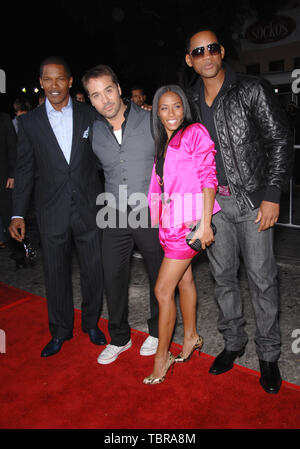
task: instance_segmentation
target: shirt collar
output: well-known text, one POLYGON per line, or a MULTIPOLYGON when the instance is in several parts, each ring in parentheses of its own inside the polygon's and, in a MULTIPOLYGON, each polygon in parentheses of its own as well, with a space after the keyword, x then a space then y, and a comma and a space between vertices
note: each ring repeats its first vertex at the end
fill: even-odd
MULTIPOLYGON (((213 108, 214 108, 218 100, 223 94, 225 92, 236 82, 236 75, 229 65, 223 62, 224 74, 224 80, 222 85, 220 89, 211 106, 213 108)), ((201 78, 199 76, 200 82, 200 103, 206 104, 205 101, 204 84, 201 78)))
MULTIPOLYGON (((122 124, 122 130, 124 131, 127 121, 128 117, 131 107, 132 101, 126 98, 122 98, 123 102, 126 106, 126 108, 124 112, 124 121, 122 124)), ((111 131, 113 131, 113 127, 104 116, 99 113, 97 113, 97 115, 96 119, 101 121, 105 122, 111 131)))
MULTIPOLYGON (((46 96, 45 106, 48 115, 49 114, 53 112, 62 112, 60 111, 55 110, 52 105, 46 96)), ((62 108, 62 111, 70 109, 72 109, 72 101, 71 96, 69 96, 69 100, 67 105, 66 106, 62 108)))

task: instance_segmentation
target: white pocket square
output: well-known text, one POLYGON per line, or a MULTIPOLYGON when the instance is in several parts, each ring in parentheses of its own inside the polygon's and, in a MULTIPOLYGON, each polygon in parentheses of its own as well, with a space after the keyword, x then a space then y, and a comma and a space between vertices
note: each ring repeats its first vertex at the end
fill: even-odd
POLYGON ((84 138, 88 138, 89 134, 89 126, 84 132, 82 137, 84 138))

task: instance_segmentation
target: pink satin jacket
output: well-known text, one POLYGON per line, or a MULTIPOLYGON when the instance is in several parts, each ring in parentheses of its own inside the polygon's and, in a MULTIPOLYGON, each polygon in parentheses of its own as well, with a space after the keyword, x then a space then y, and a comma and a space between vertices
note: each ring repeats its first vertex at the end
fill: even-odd
MULTIPOLYGON (((197 221, 201 218, 202 212, 202 188, 209 188, 217 189, 216 167, 214 157, 216 150, 207 130, 204 126, 198 123, 191 124, 183 131, 179 131, 169 143, 164 164, 164 203, 161 199, 161 188, 158 181, 154 164, 149 188, 148 199, 150 209, 152 226, 156 226, 158 223, 165 228, 172 227, 180 227, 184 224, 189 224, 197 221)), ((213 214, 221 210, 219 205, 216 200, 213 209, 213 214)))

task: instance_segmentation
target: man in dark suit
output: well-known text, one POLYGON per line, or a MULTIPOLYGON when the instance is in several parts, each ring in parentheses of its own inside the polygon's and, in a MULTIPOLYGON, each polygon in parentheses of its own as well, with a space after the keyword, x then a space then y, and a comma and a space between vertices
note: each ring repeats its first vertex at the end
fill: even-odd
POLYGON ((78 255, 81 275, 82 297, 82 330, 87 332, 92 342, 99 345, 107 343, 105 337, 98 327, 98 321, 102 303, 103 281, 101 254, 101 232, 96 225, 96 198, 101 190, 95 159, 88 137, 90 127, 94 118, 94 110, 86 104, 77 102, 70 97, 69 90, 72 84, 72 79, 69 67, 62 59, 56 57, 46 58, 40 67, 40 83, 45 92, 46 100, 43 105, 20 117, 18 136, 18 153, 15 174, 15 187, 13 195, 13 215, 10 227, 11 236, 21 242, 25 235, 25 225, 24 218, 32 189, 35 188, 35 199, 36 215, 44 258, 45 278, 48 307, 49 326, 52 338, 40 355, 46 357, 57 353, 65 341, 72 338, 74 315, 71 272, 71 257, 72 241, 74 241, 78 255))
MULTIPOLYGON (((16 159, 16 135, 11 118, 8 114, 0 111, 0 214, 5 230, 8 228, 10 222, 11 212, 11 192, 14 186, 14 171, 16 159)), ((8 235, 7 241, 15 256, 18 249, 18 245, 13 245, 8 235)))

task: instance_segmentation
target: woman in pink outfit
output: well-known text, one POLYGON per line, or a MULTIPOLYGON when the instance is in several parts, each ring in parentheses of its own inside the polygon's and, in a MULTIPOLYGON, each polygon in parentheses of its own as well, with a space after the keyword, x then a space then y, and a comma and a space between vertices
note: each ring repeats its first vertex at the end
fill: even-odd
POLYGON ((178 85, 162 86, 154 95, 152 112, 153 129, 156 146, 156 159, 154 164, 148 197, 151 214, 152 226, 159 224, 159 238, 165 253, 155 287, 156 297, 159 303, 159 341, 152 374, 144 379, 144 384, 155 384, 163 382, 169 368, 176 362, 185 362, 190 358, 194 350, 201 350, 203 339, 196 331, 196 312, 197 294, 192 271, 191 261, 197 253, 186 242, 186 236, 196 223, 200 223, 191 242, 199 239, 203 249, 212 244, 215 238, 210 224, 212 215, 221 209, 215 200, 217 186, 214 145, 205 127, 198 123, 192 123, 191 114, 186 96, 178 85), (180 304, 184 327, 184 340, 181 354, 175 358, 169 350, 176 319, 175 288, 179 288, 180 304))

